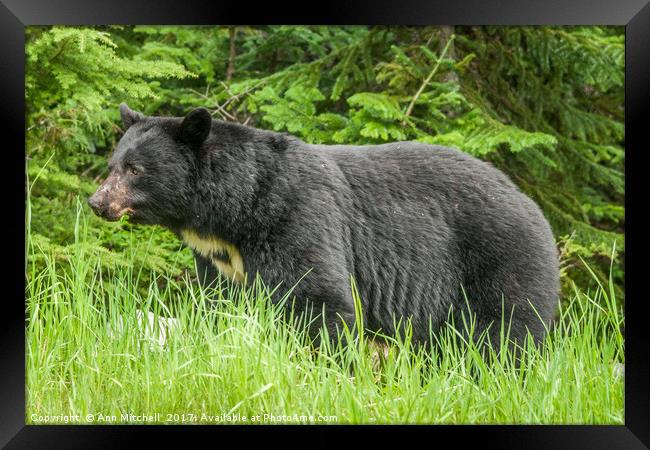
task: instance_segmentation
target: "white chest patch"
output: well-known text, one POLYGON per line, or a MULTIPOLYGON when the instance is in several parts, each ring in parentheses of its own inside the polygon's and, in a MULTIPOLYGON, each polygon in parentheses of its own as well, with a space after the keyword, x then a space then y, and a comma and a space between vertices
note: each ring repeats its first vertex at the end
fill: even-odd
POLYGON ((214 236, 209 236, 203 237, 191 230, 182 230, 181 234, 184 242, 195 251, 202 256, 210 260, 215 268, 228 278, 238 283, 243 283, 245 275, 243 260, 239 250, 232 244, 224 240, 214 236))

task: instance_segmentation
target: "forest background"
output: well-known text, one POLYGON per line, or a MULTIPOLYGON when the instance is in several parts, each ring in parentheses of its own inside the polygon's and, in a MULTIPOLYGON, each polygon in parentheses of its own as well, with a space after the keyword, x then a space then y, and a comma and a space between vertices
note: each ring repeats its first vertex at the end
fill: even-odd
POLYGON ((553 228, 560 254, 563 291, 591 289, 596 281, 584 262, 605 285, 611 277, 618 302, 624 301, 624 29, 620 27, 503 27, 221 26, 114 26, 106 27, 29 27, 26 31, 26 163, 28 191, 26 245, 40 250, 29 255, 28 264, 38 271, 50 260, 66 260, 82 245, 88 258, 95 258, 103 271, 136 263, 143 273, 141 289, 146 290, 150 273, 193 274, 192 254, 164 229, 136 226, 125 220, 112 224, 93 217, 84 201, 107 174, 107 158, 123 132, 117 107, 121 101, 148 115, 184 115, 193 107, 206 107, 218 119, 290 133, 310 143, 339 144, 372 144, 402 140, 413 140, 455 147, 495 164, 540 205, 553 228), (82 240, 76 239, 77 207, 84 209, 90 236, 82 240), (133 240, 150 244, 133 249, 133 240))

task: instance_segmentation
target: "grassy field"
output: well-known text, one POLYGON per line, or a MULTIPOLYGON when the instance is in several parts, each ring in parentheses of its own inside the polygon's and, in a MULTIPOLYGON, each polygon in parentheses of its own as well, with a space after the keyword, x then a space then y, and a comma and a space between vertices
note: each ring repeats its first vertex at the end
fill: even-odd
MULTIPOLYGON (((313 347, 307 344, 304 329, 286 326, 268 300, 269 290, 258 281, 229 297, 210 302, 199 289, 164 273, 143 286, 138 266, 108 274, 100 269, 100 262, 85 252, 83 220, 78 219, 75 234, 78 244, 66 260, 53 259, 27 240, 28 259, 38 255, 46 261, 45 268, 28 265, 26 296, 27 321, 26 326, 26 423, 200 423, 342 423, 421 423, 452 424, 469 423, 622 424, 624 420, 624 343, 621 331, 623 316, 610 286, 596 286, 592 292, 577 291, 564 303, 561 320, 541 349, 526 347, 521 365, 515 366, 508 352, 483 356, 472 343, 466 346, 450 326, 440 335, 441 353, 433 356, 412 348, 405 337, 391 341, 386 356, 379 357, 376 347, 364 336, 345 348, 313 347)), ((360 310, 357 326, 364 318, 360 310)))

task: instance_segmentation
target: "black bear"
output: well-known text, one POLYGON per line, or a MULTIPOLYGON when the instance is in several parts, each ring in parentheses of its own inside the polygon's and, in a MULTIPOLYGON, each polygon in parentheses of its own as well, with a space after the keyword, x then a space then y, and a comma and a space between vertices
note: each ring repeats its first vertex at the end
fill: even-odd
POLYGON ((558 257, 551 229, 538 206, 495 167, 458 150, 415 142, 402 142, 364 146, 308 144, 292 136, 216 120, 203 108, 193 110, 185 117, 149 117, 121 105, 120 110, 126 131, 109 161, 109 176, 88 201, 96 214, 113 221, 126 213, 134 223, 165 225, 193 249, 202 283, 209 284, 220 272, 237 284, 258 274, 270 286, 296 287, 294 307, 300 312, 311 308, 321 313, 330 336, 336 336, 341 320, 352 327, 355 318, 350 276, 354 278, 359 289, 366 328, 391 335, 400 319, 411 319, 413 340, 424 344, 449 317, 461 324, 459 313, 468 305, 475 316, 477 333, 485 331, 493 344, 498 343, 502 320, 510 326, 510 338, 521 341, 529 331, 537 341, 542 340, 556 310, 559 287, 558 257))

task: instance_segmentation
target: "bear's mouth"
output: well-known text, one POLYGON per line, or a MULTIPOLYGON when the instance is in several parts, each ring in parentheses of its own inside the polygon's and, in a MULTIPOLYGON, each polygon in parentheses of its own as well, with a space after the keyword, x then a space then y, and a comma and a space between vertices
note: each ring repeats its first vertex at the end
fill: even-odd
POLYGON ((119 219, 125 215, 129 217, 129 218, 135 214, 135 210, 132 207, 128 206, 130 207, 126 207, 119 211, 117 215, 119 219))
POLYGON ((127 214, 133 213, 134 211, 132 207, 128 206, 119 211, 118 214, 120 216, 127 214))
POLYGON ((134 215, 135 211, 132 207, 128 206, 130 207, 125 207, 120 210, 116 213, 105 216, 105 219, 109 221, 117 221, 121 219, 125 215, 129 217, 130 218, 134 215))

